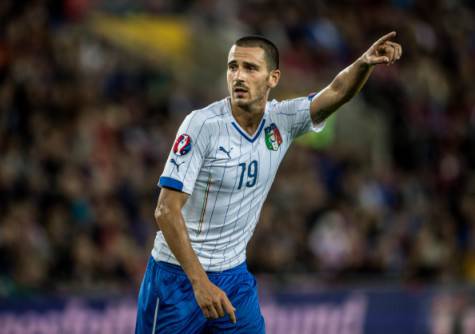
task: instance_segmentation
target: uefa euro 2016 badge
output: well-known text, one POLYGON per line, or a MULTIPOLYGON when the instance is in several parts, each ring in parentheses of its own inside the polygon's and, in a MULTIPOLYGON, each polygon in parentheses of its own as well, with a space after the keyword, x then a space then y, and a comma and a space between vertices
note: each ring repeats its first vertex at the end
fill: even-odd
POLYGON ((282 138, 280 133, 279 130, 275 124, 276 123, 272 123, 271 125, 265 128, 265 139, 266 145, 269 150, 272 150, 277 151, 279 147, 282 143, 282 138))
POLYGON ((176 140, 173 146, 173 153, 179 156, 182 156, 186 154, 190 151, 192 147, 192 143, 191 138, 188 134, 181 134, 176 140))

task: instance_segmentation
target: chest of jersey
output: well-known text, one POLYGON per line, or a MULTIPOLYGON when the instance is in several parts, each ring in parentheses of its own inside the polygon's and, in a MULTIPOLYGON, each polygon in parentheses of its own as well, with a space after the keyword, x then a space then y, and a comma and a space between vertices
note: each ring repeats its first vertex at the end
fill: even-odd
POLYGON ((274 123, 268 124, 263 123, 254 136, 250 136, 242 131, 243 130, 233 123, 229 123, 225 125, 227 131, 222 131, 216 138, 215 142, 206 158, 202 167, 202 172, 199 178, 202 185, 208 188, 212 186, 223 194, 243 191, 247 192, 263 188, 272 182, 278 167, 283 158, 288 147, 285 142, 289 140, 282 134, 274 123), (202 183, 205 181, 206 185, 202 183))

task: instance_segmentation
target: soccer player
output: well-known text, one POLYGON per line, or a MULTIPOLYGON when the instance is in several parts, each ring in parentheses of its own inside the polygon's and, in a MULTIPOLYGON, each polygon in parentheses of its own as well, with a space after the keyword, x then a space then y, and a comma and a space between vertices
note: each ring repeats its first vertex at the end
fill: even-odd
POLYGON ((360 90, 377 64, 392 64, 401 57, 401 45, 391 41, 397 33, 391 32, 378 40, 352 64, 339 73, 330 84, 317 94, 283 101, 268 101, 269 91, 278 84, 280 77, 278 50, 273 43, 262 37, 250 36, 238 39, 229 51, 227 66, 227 83, 230 96, 189 114, 181 125, 159 181, 161 190, 154 216, 159 227, 152 252, 139 293, 136 333, 265 333, 265 324, 259 308, 255 278, 246 269, 246 246, 256 226, 262 206, 271 186, 279 165, 293 140, 305 132, 322 130, 326 118, 360 90))

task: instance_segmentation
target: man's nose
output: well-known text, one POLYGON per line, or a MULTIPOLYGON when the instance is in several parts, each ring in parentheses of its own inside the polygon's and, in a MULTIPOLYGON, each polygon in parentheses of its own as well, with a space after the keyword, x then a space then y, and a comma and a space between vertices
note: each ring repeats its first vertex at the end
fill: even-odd
POLYGON ((243 72, 239 67, 235 72, 235 80, 238 81, 242 81, 243 75, 244 75, 243 72))

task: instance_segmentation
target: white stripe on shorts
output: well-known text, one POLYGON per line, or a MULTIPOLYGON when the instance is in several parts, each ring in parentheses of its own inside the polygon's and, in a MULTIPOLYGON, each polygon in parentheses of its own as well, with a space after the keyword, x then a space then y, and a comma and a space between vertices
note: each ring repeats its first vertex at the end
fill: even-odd
POLYGON ((156 326, 157 317, 158 313, 159 301, 159 297, 157 297, 155 310, 154 315, 153 326, 152 330, 152 334, 155 334, 156 326))

